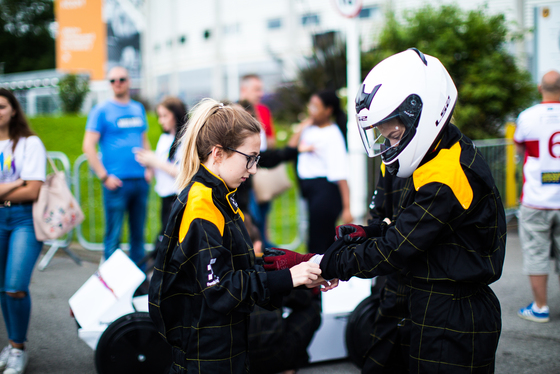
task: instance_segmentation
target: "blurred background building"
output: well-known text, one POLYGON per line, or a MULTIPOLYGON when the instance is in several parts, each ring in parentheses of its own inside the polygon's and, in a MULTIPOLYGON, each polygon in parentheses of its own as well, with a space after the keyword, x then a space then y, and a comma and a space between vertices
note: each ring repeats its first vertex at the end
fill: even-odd
MULTIPOLYGON (((91 92, 82 110, 86 112, 96 103, 110 96, 110 87, 104 79, 109 68, 118 65, 126 66, 131 73, 134 96, 152 104, 157 103, 164 95, 174 95, 181 98, 191 106, 202 97, 237 100, 239 78, 248 72, 262 75, 268 95, 282 82, 294 79, 299 68, 312 53, 315 45, 344 38, 348 22, 358 22, 361 47, 365 52, 375 45, 377 35, 383 26, 386 10, 393 10, 397 16, 426 4, 424 0, 362 0, 362 9, 358 16, 352 20, 342 17, 337 11, 332 0, 277 0, 264 3, 258 0, 55 0, 56 70, 9 74, 3 74, 0 62, 0 86, 17 90, 19 99, 26 103, 28 114, 51 113, 57 111, 56 85, 61 76, 68 72, 87 74, 91 80, 91 92)), ((504 13, 512 33, 533 30, 545 38, 540 42, 531 31, 517 42, 507 46, 518 59, 518 63, 531 71, 536 81, 547 65, 560 66, 560 1, 526 0, 462 0, 458 5, 466 9, 473 9, 485 5, 489 14, 504 13), (543 6, 554 10, 544 18, 543 6)), ((437 4, 454 3, 456 1, 441 1, 437 4)))

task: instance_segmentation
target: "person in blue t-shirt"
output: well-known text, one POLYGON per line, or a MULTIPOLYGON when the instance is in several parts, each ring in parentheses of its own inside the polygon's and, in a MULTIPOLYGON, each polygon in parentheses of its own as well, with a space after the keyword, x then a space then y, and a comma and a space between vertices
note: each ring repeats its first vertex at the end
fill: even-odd
POLYGON ((106 229, 104 240, 104 254, 106 259, 118 248, 121 237, 122 226, 125 212, 128 212, 130 233, 130 257, 136 264, 144 257, 144 231, 149 183, 152 177, 151 169, 145 168, 135 160, 134 153, 139 148, 151 149, 147 136, 147 122, 145 110, 142 104, 130 98, 130 82, 127 69, 120 67, 114 67, 109 71, 108 78, 114 93, 113 98, 94 107, 89 114, 83 144, 83 150, 87 157, 90 166, 103 183, 103 189, 106 229), (101 155, 101 160, 97 152, 98 144, 101 155))

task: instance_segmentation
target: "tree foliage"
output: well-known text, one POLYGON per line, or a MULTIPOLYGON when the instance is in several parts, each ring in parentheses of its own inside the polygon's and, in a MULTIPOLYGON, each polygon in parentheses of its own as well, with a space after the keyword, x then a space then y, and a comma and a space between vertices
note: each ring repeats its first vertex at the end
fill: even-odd
POLYGON ((476 139, 499 136, 504 123, 514 118, 519 112, 532 104, 537 98, 536 86, 532 83, 530 74, 516 65, 514 57, 510 55, 506 49, 506 43, 510 40, 504 16, 500 14, 496 15, 487 15, 484 8, 466 11, 455 5, 444 5, 437 9, 429 5, 418 10, 405 13, 404 23, 399 23, 394 14, 388 13, 377 47, 362 57, 362 68, 364 76, 377 63, 389 56, 412 47, 438 58, 448 70, 458 89, 458 101, 454 114, 454 122, 467 136, 476 139))
POLYGON ((299 114, 304 113, 307 104, 312 94, 322 90, 337 90, 346 86, 346 49, 345 45, 335 33, 328 33, 315 38, 315 46, 311 55, 300 68, 295 81, 285 82, 276 91, 273 100, 268 102, 275 117, 283 120, 292 122, 297 120, 299 114))
POLYGON ((4 73, 11 73, 55 68, 55 42, 50 30, 54 20, 54 7, 53 0, 0 0, 0 63, 4 61, 4 73))
POLYGON ((73 74, 68 74, 59 81, 59 99, 60 97, 63 112, 69 114, 75 114, 79 112, 89 90, 89 78, 80 76, 73 74))

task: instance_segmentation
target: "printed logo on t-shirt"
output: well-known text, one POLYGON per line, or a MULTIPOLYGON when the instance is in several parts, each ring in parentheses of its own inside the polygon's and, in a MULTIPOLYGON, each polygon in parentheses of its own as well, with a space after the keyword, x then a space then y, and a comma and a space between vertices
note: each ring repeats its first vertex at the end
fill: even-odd
POLYGON ((7 154, 3 151, 0 155, 0 182, 10 179, 16 172, 15 161, 11 153, 7 154))
POLYGON ((142 127, 144 124, 142 118, 138 117, 130 117, 126 118, 120 118, 117 122, 117 127, 122 128, 127 128, 142 127))
POLYGON ((543 172, 541 175, 541 183, 544 184, 560 184, 560 172, 543 172))

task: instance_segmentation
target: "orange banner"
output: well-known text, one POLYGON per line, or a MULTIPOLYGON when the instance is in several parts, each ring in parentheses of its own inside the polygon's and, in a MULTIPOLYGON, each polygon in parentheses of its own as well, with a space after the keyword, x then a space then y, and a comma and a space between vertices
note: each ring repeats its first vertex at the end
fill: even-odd
POLYGON ((106 28, 102 16, 102 0, 55 0, 55 15, 58 26, 58 31, 56 41, 56 67, 60 70, 75 73, 88 73, 91 80, 100 80, 105 79, 105 66, 107 58, 106 37, 106 28))

